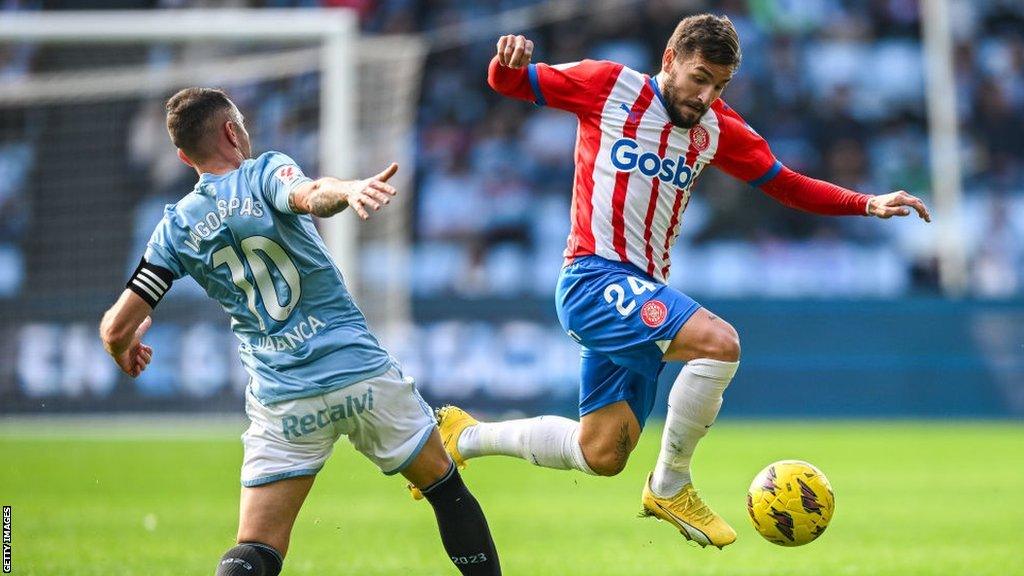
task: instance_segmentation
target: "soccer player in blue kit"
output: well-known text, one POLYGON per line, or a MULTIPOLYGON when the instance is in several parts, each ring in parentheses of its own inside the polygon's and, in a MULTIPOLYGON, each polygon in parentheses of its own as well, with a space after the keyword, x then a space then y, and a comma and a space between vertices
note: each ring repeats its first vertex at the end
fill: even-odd
POLYGON ((500 574, 499 561, 484 514, 442 446, 432 412, 397 364, 369 331, 315 227, 310 214, 326 218, 351 207, 363 219, 384 206, 397 191, 386 182, 399 169, 395 163, 371 179, 344 181, 329 177, 312 180, 286 155, 271 151, 252 159, 250 140, 239 111, 222 90, 188 87, 167 101, 167 128, 180 159, 199 174, 198 184, 183 199, 167 208, 125 290, 101 321, 100 334, 106 348, 122 371, 135 378, 147 367, 154 350, 140 341, 151 323, 150 314, 177 279, 190 274, 231 317, 231 328, 240 342, 239 355, 251 379, 246 391, 246 411, 251 423, 243 436, 244 456, 237 544, 222 556, 216 575, 276 576, 281 571, 295 518, 337 439, 343 435, 386 474, 400 473, 422 491, 434 509, 444 549, 463 575, 500 574))

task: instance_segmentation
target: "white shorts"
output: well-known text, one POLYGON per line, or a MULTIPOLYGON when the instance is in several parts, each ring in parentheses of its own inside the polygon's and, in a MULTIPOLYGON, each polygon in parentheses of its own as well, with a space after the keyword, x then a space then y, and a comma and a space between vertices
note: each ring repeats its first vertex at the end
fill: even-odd
POLYGON ((355 448, 369 458, 387 475, 402 471, 419 453, 435 426, 433 413, 416 389, 412 378, 403 378, 401 372, 394 366, 383 374, 323 395, 290 400, 270 405, 262 405, 247 388, 246 395, 246 411, 251 424, 242 437, 244 452, 241 479, 242 486, 253 487, 292 477, 314 475, 323 467, 340 435, 346 435, 355 448))

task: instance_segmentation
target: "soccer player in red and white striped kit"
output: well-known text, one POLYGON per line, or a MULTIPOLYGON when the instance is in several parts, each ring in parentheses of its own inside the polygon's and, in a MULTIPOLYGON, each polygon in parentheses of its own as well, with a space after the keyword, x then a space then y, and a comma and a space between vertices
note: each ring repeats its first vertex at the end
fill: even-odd
POLYGON ((741 62, 740 43, 730 19, 705 13, 682 19, 666 46, 658 75, 650 76, 613 62, 586 60, 562 65, 530 64, 534 44, 522 35, 501 36, 487 76, 490 86, 503 95, 571 112, 578 118, 570 233, 556 298, 559 320, 568 334, 582 345, 579 422, 555 416, 498 422, 479 422, 458 407, 447 407, 437 411, 445 447, 461 467, 467 459, 488 455, 518 456, 541 466, 607 476, 620 473, 637 442, 655 398, 658 377, 666 362, 686 362, 672 387, 659 459, 642 492, 643 513, 671 522, 688 539, 722 548, 736 540, 735 531, 700 500, 690 478, 690 460, 697 444, 715 421, 726 389, 737 370, 741 353, 736 329, 669 285, 670 255, 695 181, 709 164, 752 185, 787 206, 821 215, 905 216, 914 211, 927 222, 931 219, 923 201, 903 191, 877 196, 862 194, 794 172, 776 159, 767 143, 720 97, 741 62))

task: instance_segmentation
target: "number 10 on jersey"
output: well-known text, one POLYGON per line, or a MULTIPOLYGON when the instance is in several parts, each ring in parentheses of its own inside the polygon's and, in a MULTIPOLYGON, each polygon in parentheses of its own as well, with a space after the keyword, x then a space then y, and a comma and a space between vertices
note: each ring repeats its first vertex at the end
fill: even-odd
MULTIPOLYGON (((240 242, 240 246, 252 273, 266 312, 273 320, 284 321, 290 316, 301 295, 300 275, 297 268, 289 256, 279 244, 270 238, 256 235, 245 238, 240 242), (267 256, 277 269, 279 274, 284 280, 288 288, 287 302, 282 304, 276 287, 267 264, 257 251, 261 252, 267 256)), ((233 246, 226 246, 213 253, 212 260, 214 268, 227 265, 230 271, 232 281, 246 296, 248 309, 256 319, 262 332, 267 330, 264 319, 257 309, 255 291, 252 284, 246 276, 246 271, 239 255, 233 246)))

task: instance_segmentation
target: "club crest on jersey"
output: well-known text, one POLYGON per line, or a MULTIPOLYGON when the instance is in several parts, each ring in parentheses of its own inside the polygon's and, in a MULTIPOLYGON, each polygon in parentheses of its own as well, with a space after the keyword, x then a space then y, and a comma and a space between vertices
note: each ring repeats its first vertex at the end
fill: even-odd
POLYGON ((698 152, 702 152, 706 150, 710 143, 710 136, 706 128, 701 125, 697 125, 690 130, 689 133, 690 141, 692 145, 698 152))
POLYGON ((656 328, 663 324, 667 316, 667 306, 659 300, 653 299, 647 302, 641 307, 640 316, 645 325, 651 328, 656 328))
POLYGON ((685 164, 685 158, 681 155, 674 159, 670 158, 663 158, 652 152, 643 150, 638 142, 631 138, 620 138, 611 146, 611 163, 618 170, 628 172, 638 171, 642 174, 649 177, 656 177, 660 180, 677 188, 686 188, 692 179, 693 169, 685 164))
POLYGON ((286 165, 280 167, 275 173, 276 178, 286 185, 291 184, 295 179, 299 177, 301 173, 297 167, 293 165, 286 165))

